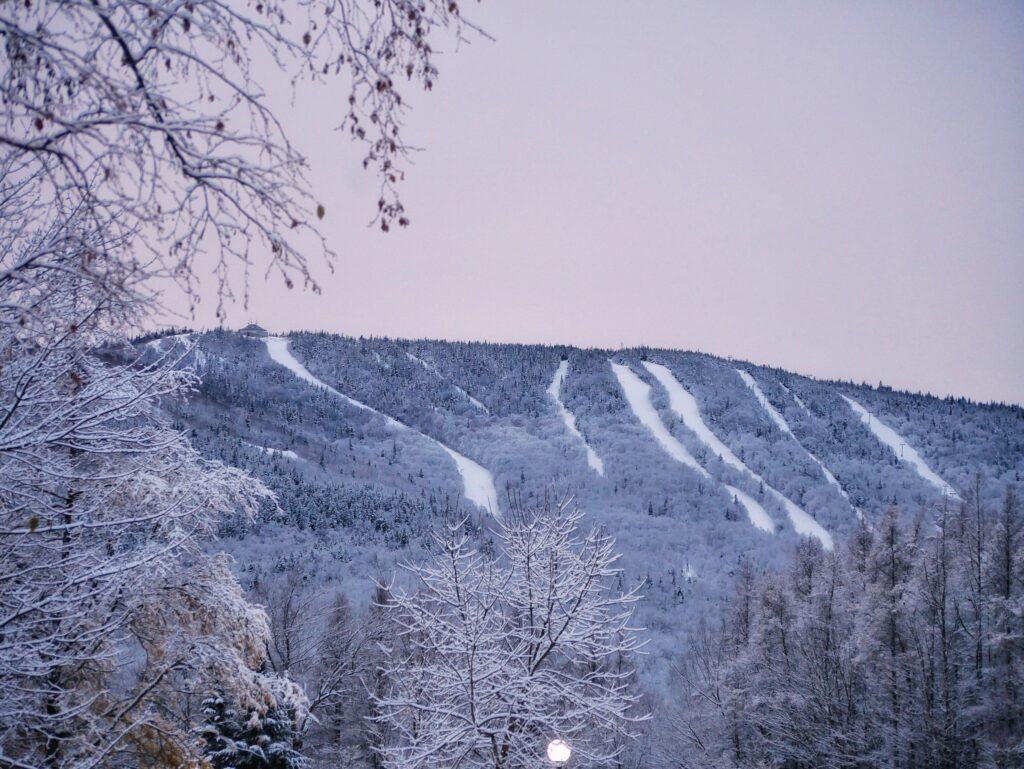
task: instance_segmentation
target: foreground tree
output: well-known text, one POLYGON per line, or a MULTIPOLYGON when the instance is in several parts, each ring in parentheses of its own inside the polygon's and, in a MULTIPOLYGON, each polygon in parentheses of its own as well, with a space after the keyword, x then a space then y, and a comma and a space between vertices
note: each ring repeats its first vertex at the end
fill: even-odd
POLYGON ((551 510, 517 512, 496 527, 496 555, 470 550, 462 525, 447 525, 435 538, 439 551, 429 564, 405 567, 417 587, 412 591, 396 590, 382 605, 398 629, 383 666, 388 688, 376 699, 377 720, 389 726, 390 737, 379 749, 385 767, 486 767, 515 769, 544 765, 546 744, 555 738, 568 742, 578 759, 592 766, 612 765, 643 716, 638 710, 630 657, 642 644, 630 621, 637 593, 616 594, 609 586, 619 573, 613 540, 600 532, 578 535, 582 512, 563 504, 551 510))
POLYGON ((303 158, 285 137, 257 73, 276 70, 294 81, 341 75, 345 81, 339 124, 366 147, 365 165, 381 174, 377 219, 383 228, 407 221, 395 193, 403 152, 401 82, 434 83, 433 41, 440 27, 464 28, 455 2, 324 0, 224 2, 220 0, 40 0, 0 5, 0 422, 0 765, 18 767, 188 765, 200 760, 193 728, 195 697, 221 690, 243 709, 260 706, 275 679, 261 673, 270 639, 266 616, 245 601, 225 559, 205 555, 201 546, 223 514, 250 516, 268 493, 262 485, 234 469, 202 459, 161 414, 163 400, 187 394, 197 381, 185 365, 187 346, 143 366, 125 342, 158 308, 151 281, 169 276, 195 298, 198 262, 205 259, 222 301, 237 287, 231 264, 247 272, 257 251, 289 282, 310 279, 304 249, 311 244, 331 255, 314 224, 326 213, 308 197, 303 158))
POLYGON ((310 764, 298 749, 301 742, 296 726, 297 718, 296 710, 285 695, 274 697, 267 702, 241 709, 221 692, 204 700, 202 705, 204 720, 200 733, 204 743, 204 757, 214 769, 306 769, 310 764))
POLYGON ((211 534, 220 514, 231 512, 250 517, 269 492, 258 482, 235 469, 202 459, 160 413, 160 401, 187 392, 196 378, 170 358, 142 367, 121 352, 118 324, 137 316, 142 302, 130 293, 112 291, 108 264, 96 257, 108 244, 73 217, 57 221, 37 235, 18 217, 31 210, 31 198, 8 197, 2 225, 4 262, 15 267, 0 276, 0 689, 0 764, 25 767, 137 764, 154 755, 186 757, 194 753, 187 716, 188 700, 195 688, 218 683, 243 700, 260 697, 263 684, 257 677, 268 631, 265 615, 247 603, 224 558, 202 554, 199 544, 211 534))

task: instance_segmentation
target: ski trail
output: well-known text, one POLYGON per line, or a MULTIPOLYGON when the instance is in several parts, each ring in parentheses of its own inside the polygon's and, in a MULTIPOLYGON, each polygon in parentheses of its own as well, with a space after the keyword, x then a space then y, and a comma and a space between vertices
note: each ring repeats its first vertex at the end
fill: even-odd
POLYGON ((758 528, 769 533, 774 533, 775 529, 775 525, 774 521, 761 504, 752 497, 730 484, 722 484, 745 509, 751 522, 758 528))
POLYGON ((554 401, 557 409, 569 433, 579 439, 585 449, 588 465, 601 476, 605 474, 603 461, 578 430, 575 417, 565 406, 560 397, 561 387, 568 374, 568 360, 562 360, 557 368, 553 379, 547 390, 548 393, 554 401))
POLYGON ((408 359, 419 364, 430 373, 453 388, 477 408, 490 415, 489 409, 485 405, 462 388, 449 380, 431 364, 415 355, 408 352, 404 352, 408 359))
POLYGON ((205 369, 208 365, 210 357, 205 351, 201 349, 194 333, 189 332, 161 337, 149 341, 143 344, 144 348, 155 352, 164 357, 168 357, 173 353, 178 354, 177 345, 182 345, 180 352, 191 354, 196 371, 205 369), (165 349, 165 342, 171 343, 165 349), (189 344, 193 345, 188 349, 189 344))
POLYGON ((357 408, 377 415, 385 419, 387 426, 393 428, 412 429, 397 420, 353 398, 342 393, 314 376, 292 355, 288 347, 288 339, 281 337, 266 337, 265 341, 269 355, 273 361, 285 367, 302 380, 316 387, 327 391, 357 408))
POLYGON ((794 529, 798 534, 816 537, 826 549, 833 549, 833 541, 830 533, 805 511, 780 492, 772 487, 759 475, 746 466, 710 429, 702 419, 696 399, 681 385, 668 368, 662 365, 646 361, 642 364, 659 382, 665 389, 669 397, 670 407, 710 450, 719 455, 724 462, 749 475, 762 484, 766 492, 783 505, 794 529))
MULTIPOLYGON (((704 478, 713 480, 709 473, 667 429, 650 400, 650 386, 643 382, 629 366, 615 363, 609 359, 610 364, 631 409, 640 422, 647 428, 670 457, 694 470, 704 478)), ((723 484, 730 494, 743 505, 752 524, 760 529, 773 534, 775 527, 773 519, 758 502, 738 489, 727 484, 723 484)))
POLYGON ((149 349, 160 351, 162 350, 164 342, 168 341, 172 342, 172 346, 180 340, 191 340, 193 333, 183 333, 164 336, 147 341, 143 346, 149 349))
POLYGON ((753 377, 747 372, 740 369, 735 369, 738 374, 746 386, 752 391, 762 408, 781 431, 796 439, 787 422, 780 412, 777 411, 767 398, 753 377))
POLYGON ((835 477, 822 461, 802 444, 792 431, 785 417, 775 409, 759 386, 755 379, 747 372, 740 369, 735 369, 747 387, 751 390, 762 407, 780 430, 791 437, 806 454, 812 460, 818 465, 829 484, 834 487, 854 511, 860 521, 864 519, 863 512, 853 504, 849 496, 835 477))
POLYGON ((795 393, 790 390, 786 385, 779 381, 780 386, 789 394, 808 417, 813 417, 809 409, 801 398, 795 393))
POLYGON ((302 380, 316 387, 327 391, 357 408, 382 417, 390 428, 409 431, 429 441, 443 450, 454 462, 463 481, 464 497, 497 518, 501 517, 497 494, 492 475, 487 469, 444 444, 367 405, 336 390, 311 374, 290 352, 287 339, 282 337, 266 337, 265 341, 269 355, 274 362, 286 368, 302 380))
POLYGON ((300 459, 297 453, 291 450, 285 450, 266 447, 260 445, 249 443, 248 445, 258 450, 263 453, 276 456, 282 456, 289 459, 296 460, 300 459))
POLYGON ((641 380, 629 366, 609 361, 631 409, 639 420, 652 434, 656 440, 672 458, 698 472, 703 478, 711 479, 710 475, 680 442, 668 431, 650 400, 650 386, 641 380))
POLYGON ((962 500, 951 486, 936 473, 930 467, 914 448, 897 432, 868 411, 863 405, 848 396, 841 394, 840 395, 860 419, 862 423, 866 425, 879 441, 893 451, 900 460, 910 463, 921 477, 939 489, 943 495, 949 496, 958 501, 962 500))

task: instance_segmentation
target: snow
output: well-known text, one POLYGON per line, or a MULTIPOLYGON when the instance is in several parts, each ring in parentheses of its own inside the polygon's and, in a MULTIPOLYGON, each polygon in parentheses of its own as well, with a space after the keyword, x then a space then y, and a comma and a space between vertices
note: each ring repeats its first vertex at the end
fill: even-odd
POLYGON ((660 364, 645 361, 643 365, 658 381, 665 389, 669 397, 670 407, 710 450, 716 454, 727 464, 751 476, 763 486, 766 492, 783 506, 795 531, 800 535, 816 537, 826 549, 832 549, 833 543, 831 535, 814 518, 784 495, 772 487, 759 475, 747 467, 710 429, 703 420, 696 399, 681 385, 668 368, 660 364))
POLYGON ((164 342, 169 341, 175 344, 180 340, 191 340, 193 334, 189 333, 183 333, 159 337, 146 342, 143 346, 149 349, 156 350, 162 350, 164 342))
POLYGON ((775 525, 774 521, 761 504, 752 497, 735 487, 728 484, 723 484, 729 492, 745 509, 751 522, 758 528, 769 533, 773 533, 775 529, 775 525))
POLYGON ((785 385, 780 383, 783 389, 792 396, 797 404, 803 411, 808 417, 812 416, 809 409, 801 398, 795 393, 790 390, 785 385))
POLYGON ((570 434, 579 439, 585 449, 588 465, 601 476, 605 475, 603 461, 578 430, 575 417, 566 407, 560 397, 561 387, 568 374, 568 360, 562 360, 557 368, 553 379, 547 391, 555 403, 557 410, 570 434))
POLYGON ((864 520, 863 512, 853 504, 849 496, 835 477, 822 461, 804 446, 792 431, 785 417, 774 408, 754 378, 747 372, 740 369, 735 369, 742 380, 753 393, 762 407, 781 431, 791 437, 810 459, 818 465, 829 484, 835 488, 838 492, 851 507, 859 519, 864 520))
POLYGON ((943 495, 949 496, 957 500, 961 499, 951 486, 936 473, 910 444, 898 433, 879 419, 858 402, 850 397, 841 394, 841 396, 881 443, 893 451, 899 459, 912 465, 920 476, 940 490, 943 495))
POLYGON ((291 450, 285 450, 266 447, 255 444, 248 444, 252 447, 264 453, 272 455, 281 456, 289 459, 296 460, 300 459, 297 453, 291 450))
MULTIPOLYGON (((653 406, 650 397, 650 387, 628 366, 609 361, 632 410, 642 424, 648 429, 663 448, 671 457, 695 470, 703 477, 711 480, 710 474, 668 430, 653 406)), ((728 491, 745 509, 752 524, 763 531, 774 533, 775 527, 774 521, 761 504, 745 493, 728 484, 723 484, 728 491)))
POLYGON ((359 409, 367 411, 382 417, 390 428, 411 432, 429 441, 443 450, 454 462, 463 482, 464 496, 471 502, 496 517, 500 517, 500 508, 492 474, 479 464, 444 444, 367 405, 336 390, 311 374, 290 352, 287 339, 283 337, 265 337, 268 353, 273 361, 288 369, 299 378, 313 386, 327 391, 359 409))
POLYGON ((465 497, 482 509, 486 510, 495 517, 500 517, 499 501, 492 474, 488 470, 477 463, 436 440, 428 436, 424 436, 440 447, 453 459, 462 478, 465 497))
POLYGON ((796 438, 784 417, 773 406, 760 388, 756 381, 748 372, 739 369, 735 369, 744 383, 754 394, 759 403, 779 429, 790 436, 796 438))
POLYGON ((265 341, 269 355, 273 361, 286 368, 302 380, 316 387, 327 391, 357 408, 381 416, 391 428, 398 428, 411 429, 393 418, 359 401, 344 394, 315 377, 292 355, 288 347, 288 340, 283 337, 266 337, 265 341))
MULTIPOLYGON (((178 353, 175 348, 179 343, 186 345, 195 340, 195 333, 189 333, 175 334, 157 338, 144 343, 143 347, 161 354, 178 353), (170 342, 170 345, 165 348, 165 342, 170 342)), ((210 356, 195 343, 190 350, 196 369, 202 370, 207 367, 210 356)))
MULTIPOLYGON (((626 395, 626 399, 641 425, 645 426, 670 457, 696 471, 703 477, 712 479, 711 474, 697 462, 682 443, 672 434, 654 409, 654 405, 650 401, 650 386, 645 382, 629 367, 610 360, 611 369, 626 395)), ((753 524, 762 530, 771 533, 775 531, 775 522, 761 504, 748 494, 744 494, 736 487, 723 482, 729 493, 743 508, 753 524)))
POLYGON ((408 359, 419 364, 426 370, 441 380, 448 384, 465 398, 473 405, 484 412, 490 414, 489 409, 481 402, 472 396, 466 391, 446 378, 433 365, 411 353, 405 352, 408 359))
POLYGON ((637 418, 652 434, 655 439, 672 458, 698 472, 703 478, 711 479, 710 475, 678 440, 668 431, 650 400, 650 386, 641 380, 629 366, 609 361, 616 377, 626 397, 627 402, 637 418))

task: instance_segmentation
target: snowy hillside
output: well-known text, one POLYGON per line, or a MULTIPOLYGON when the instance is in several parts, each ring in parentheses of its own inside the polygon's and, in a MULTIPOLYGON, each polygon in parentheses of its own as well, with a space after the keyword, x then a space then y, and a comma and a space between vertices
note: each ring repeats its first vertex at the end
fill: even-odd
POLYGON ((187 403, 171 407, 202 452, 254 472, 277 492, 280 508, 252 526, 228 521, 221 544, 236 555, 243 579, 298 569, 309 579, 333 583, 365 605, 373 577, 388 577, 399 560, 414 556, 425 547, 424 533, 448 511, 472 515, 486 541, 489 516, 508 513, 511 499, 528 506, 573 494, 594 524, 605 526, 620 542, 625 582, 644 585, 639 617, 653 632, 648 666, 655 671, 688 634, 692 623, 727 595, 741 553, 763 567, 786 563, 801 536, 813 536, 827 548, 847 538, 864 520, 873 526, 893 504, 909 519, 926 509, 956 504, 981 472, 983 495, 994 503, 1024 473, 1024 410, 830 382, 700 354, 666 350, 599 351, 562 347, 351 338, 306 332, 267 340, 215 332, 139 342, 140 356, 177 355, 195 344, 189 358, 203 377, 202 389, 187 403))

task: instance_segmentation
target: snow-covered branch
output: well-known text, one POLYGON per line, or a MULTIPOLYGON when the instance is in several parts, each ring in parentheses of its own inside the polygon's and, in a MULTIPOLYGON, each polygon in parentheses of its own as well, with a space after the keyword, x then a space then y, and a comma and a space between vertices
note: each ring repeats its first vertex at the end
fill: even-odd
POLYGON ((384 605, 399 632, 388 648, 385 675, 390 688, 377 700, 378 720, 390 726, 392 737, 380 750, 387 767, 523 767, 544 765, 546 746, 551 739, 564 739, 589 766, 611 765, 643 716, 638 710, 630 658, 641 646, 639 631, 629 623, 637 593, 616 594, 609 585, 618 574, 614 541, 601 532, 578 535, 582 512, 566 504, 547 510, 517 512, 496 528, 499 556, 471 550, 461 524, 448 525, 436 538, 438 553, 430 563, 405 566, 419 589, 393 591, 384 605))

